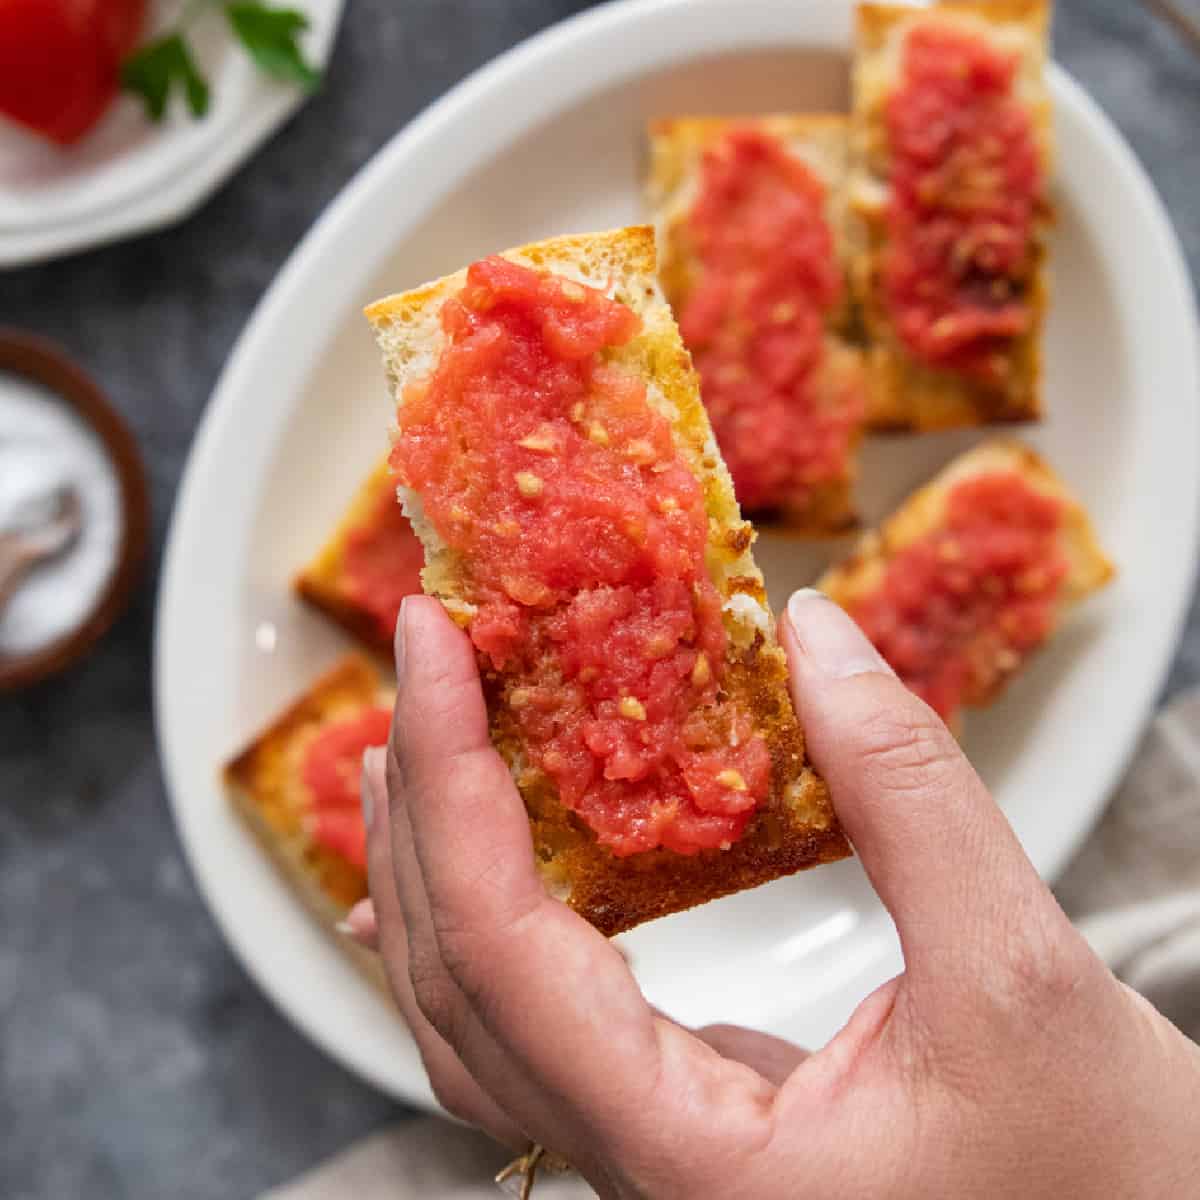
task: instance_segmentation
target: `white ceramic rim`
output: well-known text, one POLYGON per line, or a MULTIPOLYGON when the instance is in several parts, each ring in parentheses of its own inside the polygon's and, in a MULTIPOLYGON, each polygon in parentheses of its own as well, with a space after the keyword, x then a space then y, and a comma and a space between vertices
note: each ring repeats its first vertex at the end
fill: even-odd
MULTIPOLYGON (((261 471, 289 413, 288 398, 297 394, 326 348, 329 314, 342 314, 357 300, 380 256, 474 168, 477 160, 444 152, 449 135, 468 123, 474 139, 498 154, 546 115, 548 94, 563 108, 640 73, 702 56, 796 44, 797 0, 762 0, 753 10, 742 0, 618 0, 570 18, 508 51, 461 82, 400 132, 355 176, 304 238, 261 301, 235 347, 196 437, 176 503, 160 588, 155 648, 156 718, 168 790, 186 854, 218 924, 247 971, 286 1016, 335 1059, 387 1092, 428 1108, 437 1108, 423 1076, 398 1088, 392 1074, 362 1049, 340 1040, 317 1015, 315 1005, 261 971, 244 925, 219 883, 219 864, 196 850, 201 806, 184 799, 200 785, 183 777, 181 761, 186 730, 173 720, 169 684, 204 666, 186 661, 187 630, 181 628, 184 579, 181 529, 196 530, 207 501, 201 487, 235 422, 247 456, 237 476, 223 476, 224 502, 245 513, 257 511, 261 471), (237 406, 266 366, 265 353, 284 336, 292 354, 270 359, 270 394, 283 398, 277 405, 237 406), (388 188, 407 163, 405 188, 388 188), (312 279, 322 280, 319 300, 308 288, 312 279), (420 166, 419 186, 414 186, 414 162, 420 166)), ((1053 67, 1051 80, 1055 101, 1086 128, 1138 206, 1143 246, 1160 268, 1156 281, 1187 394, 1178 435, 1200 439, 1200 369, 1195 302, 1178 240, 1155 189, 1126 143, 1090 97, 1061 68, 1053 67)), ((1057 875, 1085 838, 1126 766, 1166 678, 1184 621, 1195 575, 1200 514, 1200 483, 1190 479, 1191 502, 1171 514, 1188 552, 1180 559, 1172 613, 1147 656, 1148 668, 1138 681, 1122 681, 1130 710, 1138 714, 1122 737, 1097 746, 1094 760, 1085 765, 1090 802, 1070 836, 1061 836, 1036 864, 1045 878, 1057 875)), ((809 2, 805 7, 805 45, 846 49, 849 7, 809 2)), ((222 530, 222 540, 236 559, 247 532, 239 528, 222 530)))
MULTIPOLYGON (((138 153, 138 167, 123 179, 103 177, 101 198, 76 207, 63 219, 48 224, 36 214, 26 220, 0 213, 0 270, 49 260, 168 226, 200 207, 310 96, 295 86, 264 80, 249 62, 237 61, 215 82, 237 92, 227 103, 216 102, 200 124, 182 116, 180 126, 165 125, 150 148, 138 153)), ((319 67, 328 64, 346 0, 307 0, 312 27, 305 41, 306 52, 319 67)), ((86 175, 75 186, 88 188, 86 175)))

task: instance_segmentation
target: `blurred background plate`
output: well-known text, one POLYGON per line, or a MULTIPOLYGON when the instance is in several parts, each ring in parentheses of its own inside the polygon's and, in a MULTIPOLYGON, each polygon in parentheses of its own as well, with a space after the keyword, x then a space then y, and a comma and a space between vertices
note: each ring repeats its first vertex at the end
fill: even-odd
MULTIPOLYGON (((222 20, 197 25, 194 50, 211 86, 212 106, 203 120, 194 120, 176 103, 161 124, 148 123, 139 99, 121 95, 94 131, 74 147, 64 150, 0 120, 0 269, 44 260, 170 224, 194 210, 306 99, 306 93, 292 85, 269 81, 230 36, 222 20)), ((327 63, 345 0, 301 0, 293 6, 308 16, 311 25, 302 42, 309 60, 319 68, 327 63)))
MULTIPOLYGON (((432 1104, 416 1052, 400 1022, 303 911, 237 822, 217 781, 218 765, 344 648, 337 634, 289 599, 289 583, 384 445, 391 408, 361 304, 440 274, 497 248, 556 233, 609 227, 638 219, 643 120, 672 112, 844 108, 848 101, 849 0, 802 4, 755 0, 633 0, 578 16, 501 57, 443 98, 385 148, 316 224, 262 302, 227 366, 195 444, 177 505, 165 563, 156 642, 156 708, 163 760, 181 837, 213 911, 248 970, 285 1013, 339 1060, 399 1098, 432 1104)), ((1042 874, 1053 877, 1086 834, 1118 779, 1163 682, 1180 630, 1194 569, 1200 436, 1195 310, 1176 239, 1152 187, 1120 136, 1079 87, 1058 69, 1052 77, 1062 158, 1055 260, 1055 305, 1048 337, 1048 422, 1028 435, 1087 502, 1122 575, 1019 680, 999 706, 971 720, 967 746, 1042 874)), ((648 998, 685 1022, 733 1020, 816 1046, 839 1028, 856 1002, 902 966, 892 925, 855 862, 761 888, 643 928, 624 939, 648 998)), ((872 522, 978 434, 872 440, 864 454, 862 510, 872 522)), ((768 535, 759 545, 774 600, 813 577, 834 550, 768 535)))

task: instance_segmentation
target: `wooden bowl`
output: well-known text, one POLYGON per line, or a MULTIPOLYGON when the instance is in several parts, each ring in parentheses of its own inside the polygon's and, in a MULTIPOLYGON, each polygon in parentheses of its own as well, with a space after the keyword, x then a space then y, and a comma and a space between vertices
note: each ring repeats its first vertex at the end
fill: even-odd
POLYGON ((28 655, 0 656, 0 692, 27 686, 51 676, 81 659, 111 626, 129 602, 145 561, 150 515, 147 488, 141 457, 131 431, 94 381, 50 341, 24 333, 0 328, 0 372, 23 375, 47 388, 72 407, 81 420, 97 434, 111 461, 121 495, 122 530, 118 550, 109 578, 98 593, 91 611, 77 627, 28 655))

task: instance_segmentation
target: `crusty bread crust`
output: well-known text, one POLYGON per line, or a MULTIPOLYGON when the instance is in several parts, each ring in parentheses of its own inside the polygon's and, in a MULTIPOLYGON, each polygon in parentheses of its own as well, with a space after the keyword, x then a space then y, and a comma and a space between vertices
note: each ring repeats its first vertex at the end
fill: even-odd
MULTIPOLYGON (((1061 500, 1065 508, 1060 545, 1069 565, 1058 608, 1056 627, 1072 607, 1107 584, 1115 576, 1115 568, 1099 544, 1087 511, 1050 467, 1035 451, 1014 440, 996 437, 957 458, 925 486, 916 491, 880 528, 865 535, 854 552, 845 561, 826 572, 817 587, 842 606, 849 609, 880 586, 890 559, 904 548, 938 529, 944 520, 947 494, 956 484, 974 476, 999 472, 1014 472, 1032 488, 1061 500)), ((984 704, 992 703, 1023 664, 1018 663, 1010 669, 998 669, 984 704)))
MULTIPOLYGON (((826 188, 826 219, 833 234, 836 251, 845 271, 851 248, 847 217, 848 116, 836 114, 775 114, 750 118, 680 117, 655 120, 648 125, 649 161, 646 185, 647 202, 655 224, 660 255, 659 278, 669 303, 678 311, 695 281, 696 258, 687 233, 687 218, 696 198, 704 151, 732 128, 756 128, 777 138, 819 178, 826 188)), ((780 515, 792 531, 811 537, 840 536, 858 525, 854 502, 854 475, 815 487, 803 511, 780 515)), ((860 353, 847 338, 852 318, 851 292, 847 286, 844 302, 828 321, 832 354, 859 357, 860 353)))
MULTIPOLYGON (((643 332, 612 354, 612 361, 646 381, 649 400, 671 421, 680 455, 703 485, 711 526, 706 566, 725 602, 725 624, 731 639, 725 678, 726 690, 745 703, 773 756, 770 798, 732 849, 686 857, 661 850, 620 859, 600 844, 585 823, 562 806, 551 781, 524 762, 506 696, 514 681, 501 673, 484 669, 492 738, 511 769, 529 812, 536 859, 550 890, 607 935, 850 852, 834 815, 825 784, 806 761, 803 737, 788 699, 786 661, 777 643, 761 577, 749 550, 755 534, 740 516, 729 477, 714 444, 690 359, 655 282, 655 243, 652 229, 639 227, 604 234, 557 238, 504 253, 506 258, 606 290, 641 316, 643 332)), ((365 310, 379 341, 393 395, 401 405, 406 385, 430 373, 445 342, 438 319, 443 302, 463 287, 464 270, 408 293, 379 301, 365 310)), ((473 610, 464 590, 465 570, 420 511, 419 499, 408 494, 404 505, 426 549, 425 590, 439 597, 459 624, 468 624, 473 610)))
MULTIPOLYGON (((357 867, 313 841, 303 825, 308 802, 298 775, 299 763, 310 740, 331 722, 375 704, 392 704, 391 694, 383 689, 374 666, 359 655, 349 655, 321 677, 224 768, 223 776, 237 811, 322 928, 332 931, 356 902, 368 896, 366 877, 357 867)), ((384 979, 378 956, 340 937, 337 941, 374 983, 383 985, 384 979)))
POLYGON ((346 536, 354 529, 369 518, 383 490, 392 487, 390 471, 385 458, 372 472, 359 489, 335 531, 316 556, 294 579, 294 590, 299 597, 331 619, 367 648, 390 659, 392 651, 391 640, 383 635, 377 618, 348 597, 344 585, 343 566, 346 536))
POLYGON ((1038 420, 1041 416, 1042 330, 1050 297, 1045 261, 1052 210, 1044 196, 1030 251, 1028 301, 1033 317, 1030 331, 1013 343, 1006 383, 991 387, 921 362, 908 353, 893 330, 883 299, 882 269, 887 240, 886 213, 889 166, 883 107, 899 75, 903 39, 916 24, 949 22, 981 32, 1019 55, 1016 95, 1030 113, 1046 178, 1051 174, 1054 159, 1051 102, 1045 80, 1051 7, 1050 0, 943 0, 932 9, 890 4, 867 3, 858 5, 851 142, 850 227, 854 245, 851 257, 853 286, 868 337, 869 424, 877 430, 929 430, 1038 420))

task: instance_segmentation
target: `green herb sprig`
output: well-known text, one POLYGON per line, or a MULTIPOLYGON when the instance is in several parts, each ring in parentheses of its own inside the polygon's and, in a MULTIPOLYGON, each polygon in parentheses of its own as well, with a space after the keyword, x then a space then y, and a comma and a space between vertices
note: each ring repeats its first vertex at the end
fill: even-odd
POLYGON ((176 26, 142 46, 122 64, 121 87, 142 99, 148 117, 155 122, 162 120, 173 94, 181 92, 193 117, 202 118, 210 108, 211 90, 195 62, 187 36, 189 28, 203 12, 219 7, 236 38, 265 75, 312 91, 321 77, 305 58, 298 40, 310 24, 306 15, 293 9, 277 8, 250 0, 192 0, 183 11, 176 26))

